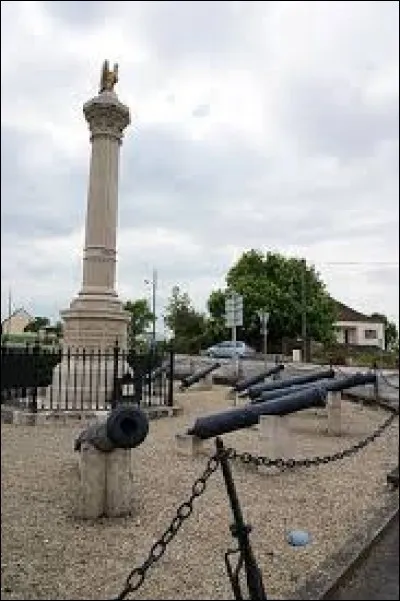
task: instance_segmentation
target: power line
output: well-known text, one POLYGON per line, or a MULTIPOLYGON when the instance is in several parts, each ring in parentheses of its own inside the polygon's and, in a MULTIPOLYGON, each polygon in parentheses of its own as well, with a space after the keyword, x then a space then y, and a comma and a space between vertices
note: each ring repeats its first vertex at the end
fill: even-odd
POLYGON ((388 266, 399 266, 399 262, 379 261, 323 261, 315 261, 315 263, 323 265, 367 265, 388 266))

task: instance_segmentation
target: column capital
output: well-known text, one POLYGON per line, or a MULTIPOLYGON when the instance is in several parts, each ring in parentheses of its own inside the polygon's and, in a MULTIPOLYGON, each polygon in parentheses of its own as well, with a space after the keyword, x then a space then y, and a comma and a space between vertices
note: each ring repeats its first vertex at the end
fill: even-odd
POLYGON ((115 92, 111 91, 105 90, 84 104, 83 109, 84 115, 91 131, 92 137, 99 136, 104 136, 113 137, 121 141, 124 129, 130 124, 130 112, 128 107, 120 102, 115 92))

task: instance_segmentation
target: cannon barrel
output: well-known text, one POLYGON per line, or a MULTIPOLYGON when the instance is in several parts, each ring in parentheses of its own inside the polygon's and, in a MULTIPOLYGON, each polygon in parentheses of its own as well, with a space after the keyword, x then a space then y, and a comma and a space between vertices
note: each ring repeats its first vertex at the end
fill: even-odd
POLYGON ((260 396, 262 392, 270 391, 288 387, 295 385, 308 383, 327 378, 335 378, 335 371, 332 369, 322 371, 295 377, 273 382, 263 383, 250 387, 247 392, 248 396, 252 399, 260 396))
POLYGON ((88 442, 97 449, 104 452, 110 452, 117 448, 124 449, 129 449, 134 448, 142 443, 148 434, 149 428, 149 423, 146 415, 140 408, 125 405, 121 405, 116 408, 103 420, 93 423, 81 432, 75 441, 74 450, 79 451, 83 443, 88 442))
MULTIPOLYGON (((259 396, 255 398, 250 399, 250 403, 253 404, 267 401, 289 395, 309 388, 313 386, 313 383, 307 383, 303 384, 300 384, 274 390, 261 392, 259 396)), ((322 381, 317 384, 321 387, 324 382, 322 381)))
POLYGON ((325 406, 327 393, 324 389, 312 388, 266 402, 254 404, 199 418, 196 419, 193 427, 189 429, 187 433, 203 439, 221 435, 251 426, 257 423, 261 415, 284 415, 300 411, 309 408, 319 406, 325 406))
POLYGON ((291 394, 297 391, 303 390, 306 388, 321 388, 329 392, 345 390, 352 387, 368 384, 372 384, 376 385, 377 381, 377 377, 374 373, 362 374, 364 373, 357 372, 357 373, 338 379, 325 380, 318 382, 314 382, 271 391, 262 392, 259 397, 250 400, 251 404, 263 402, 291 394))
POLYGON ((377 377, 375 373, 367 373, 365 374, 358 372, 357 373, 338 379, 333 380, 328 382, 324 382, 323 385, 327 391, 339 391, 356 386, 368 384, 377 384, 377 377))
POLYGON ((241 380, 232 387, 232 391, 237 392, 242 392, 252 386, 262 381, 268 377, 274 375, 278 373, 285 368, 283 364, 277 364, 277 365, 254 376, 241 380))
POLYGON ((220 362, 215 362, 211 365, 209 365, 191 375, 187 377, 182 379, 179 389, 182 391, 189 387, 193 384, 197 382, 213 371, 221 366, 220 362))

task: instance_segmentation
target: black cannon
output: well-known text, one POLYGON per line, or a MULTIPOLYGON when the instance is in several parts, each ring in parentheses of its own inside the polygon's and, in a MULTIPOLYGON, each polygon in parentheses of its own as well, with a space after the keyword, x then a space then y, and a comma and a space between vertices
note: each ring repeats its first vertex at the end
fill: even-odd
POLYGON ((215 362, 211 365, 209 365, 189 376, 182 379, 179 390, 183 391, 206 376, 213 371, 220 367, 222 365, 218 362, 215 362))
POLYGON ((104 452, 110 452, 116 449, 130 449, 140 445, 145 439, 149 430, 149 423, 146 414, 139 408, 120 404, 117 408, 113 409, 106 419, 92 424, 80 433, 75 441, 74 448, 75 451, 80 451, 82 444, 86 442, 89 443, 97 449, 104 452))
MULTIPOLYGON (((247 391, 247 395, 252 399, 260 396, 262 392, 271 391, 296 385, 309 383, 328 378, 335 378, 335 373, 333 369, 323 370, 325 371, 316 372, 302 376, 299 376, 279 381, 263 383, 250 387, 247 391)), ((246 396, 243 392, 241 395, 246 396)))
POLYGON ((323 385, 327 391, 339 391, 358 386, 369 384, 377 385, 377 377, 375 373, 367 373, 365 374, 358 372, 357 373, 344 377, 327 382, 324 382, 323 385))
POLYGON ((188 434, 193 435, 201 439, 205 439, 231 432, 254 425, 257 423, 261 415, 285 415, 314 407, 325 406, 326 402, 327 393, 324 389, 314 388, 298 392, 263 403, 259 403, 238 408, 196 419, 194 426, 188 430, 188 434))
POLYGON ((358 372, 357 373, 338 379, 327 379, 317 382, 308 383, 286 388, 263 392, 256 398, 249 401, 253 404, 263 402, 284 396, 286 396, 298 391, 308 388, 322 388, 328 392, 345 390, 352 387, 369 384, 377 385, 377 376, 373 373, 369 373, 365 374, 358 372))
MULTIPOLYGON (((262 402, 285 396, 313 387, 313 383, 316 387, 316 382, 312 383, 308 383, 295 385, 283 388, 280 388, 268 391, 261 392, 260 395, 254 398, 250 399, 251 404, 262 402)), ((326 382, 322 381, 317 384, 320 386, 326 382)))
POLYGON ((254 385, 262 381, 268 377, 272 375, 278 374, 280 371, 284 369, 284 364, 277 364, 277 365, 254 376, 241 380, 235 384, 232 388, 232 392, 242 392, 254 385))

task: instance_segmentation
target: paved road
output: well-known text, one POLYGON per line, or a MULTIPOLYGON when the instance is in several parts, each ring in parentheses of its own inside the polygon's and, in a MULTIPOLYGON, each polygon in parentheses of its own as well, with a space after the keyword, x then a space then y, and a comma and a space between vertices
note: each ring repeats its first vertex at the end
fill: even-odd
POLYGON ((352 577, 330 596, 325 597, 326 600, 332 601, 336 600, 340 601, 345 600, 399 600, 399 519, 398 517, 385 533, 378 543, 373 547, 363 563, 357 568, 352 577))

